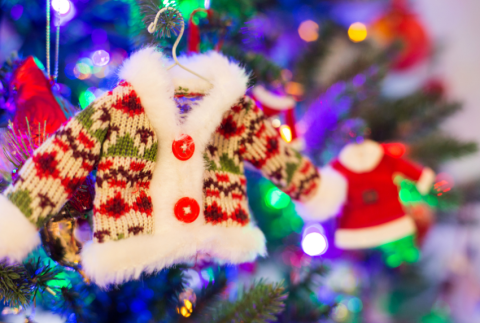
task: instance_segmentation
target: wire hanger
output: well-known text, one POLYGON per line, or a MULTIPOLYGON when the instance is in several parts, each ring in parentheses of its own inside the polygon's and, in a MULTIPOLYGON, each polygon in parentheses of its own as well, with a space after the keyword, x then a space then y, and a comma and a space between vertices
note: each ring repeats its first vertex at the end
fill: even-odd
POLYGON ((185 29, 185 25, 182 14, 176 9, 172 7, 165 7, 158 11, 153 22, 149 25, 147 29, 150 34, 154 33, 157 27, 158 20, 161 14, 166 11, 169 10, 173 11, 173 13, 180 16, 180 22, 181 26, 179 34, 173 46, 172 51, 172 56, 175 63, 168 67, 167 70, 169 70, 175 66, 178 66, 196 76, 206 81, 211 85, 213 84, 209 80, 195 72, 180 64, 177 58, 176 51, 178 45, 183 35, 185 29))

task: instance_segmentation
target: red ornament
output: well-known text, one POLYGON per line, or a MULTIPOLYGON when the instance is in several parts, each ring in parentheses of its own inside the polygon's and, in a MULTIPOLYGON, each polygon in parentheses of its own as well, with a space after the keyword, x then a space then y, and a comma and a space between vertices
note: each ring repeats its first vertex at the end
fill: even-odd
POLYGON ((438 79, 430 79, 425 83, 423 87, 423 91, 427 94, 441 98, 445 93, 445 86, 444 82, 438 79))
POLYGON ((399 70, 403 70, 413 66, 428 57, 431 51, 431 42, 424 27, 415 14, 410 11, 407 4, 404 0, 393 0, 392 7, 388 12, 373 23, 370 29, 374 38, 380 43, 386 46, 391 45, 394 41, 399 40, 402 42, 402 49, 400 53, 393 63, 393 68, 399 70))
POLYGON ((28 57, 15 71, 10 85, 16 109, 13 121, 15 130, 19 130, 23 133, 28 133, 28 129, 26 119, 27 117, 32 130, 38 130, 38 124, 41 124, 42 132, 46 120, 46 133, 50 134, 56 131, 67 119, 65 115, 52 92, 52 86, 50 82, 36 64, 33 57, 28 57))

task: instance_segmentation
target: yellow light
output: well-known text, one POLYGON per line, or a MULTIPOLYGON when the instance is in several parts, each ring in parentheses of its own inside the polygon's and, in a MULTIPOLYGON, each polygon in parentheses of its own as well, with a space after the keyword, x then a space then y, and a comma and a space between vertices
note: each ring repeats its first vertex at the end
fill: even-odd
POLYGON ((184 306, 179 309, 177 307, 177 312, 179 312, 182 316, 187 317, 191 316, 191 315, 193 311, 193 303, 190 301, 186 299, 184 301, 184 306))
POLYGON ((191 302, 188 300, 184 300, 185 307, 189 310, 192 310, 193 308, 193 306, 192 302, 191 302))
POLYGON ((282 125, 280 128, 280 133, 282 138, 285 142, 290 143, 292 140, 292 133, 290 127, 287 125, 282 125))
POLYGON ((344 322, 348 319, 349 315, 349 312, 347 306, 341 303, 337 305, 337 306, 334 310, 332 315, 334 320, 337 322, 344 322))
POLYGON ((311 42, 317 40, 318 38, 319 25, 313 21, 309 20, 308 20, 301 23, 298 29, 298 32, 301 39, 307 42, 311 42))
POLYGON ((354 42, 360 42, 366 39, 367 37, 367 30, 366 26, 363 23, 357 22, 351 25, 348 30, 348 34, 350 39, 354 42))
POLYGON ((180 311, 180 314, 185 317, 187 317, 191 316, 191 311, 189 311, 186 307, 182 307, 180 311))

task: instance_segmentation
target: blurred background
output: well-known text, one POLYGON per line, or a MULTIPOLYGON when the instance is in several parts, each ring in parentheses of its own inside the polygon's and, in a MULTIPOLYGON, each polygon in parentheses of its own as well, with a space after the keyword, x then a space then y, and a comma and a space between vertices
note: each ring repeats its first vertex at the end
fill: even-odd
MULTIPOLYGON (((219 266, 209 262, 175 268, 105 291, 86 282, 75 260, 78 255, 78 247, 72 248, 72 231, 79 246, 89 239, 87 218, 91 214, 87 207, 80 207, 82 216, 63 220, 68 230, 56 231, 47 226, 42 230, 62 242, 55 245, 44 244, 20 268, 0 263, 0 277, 5 280, 9 273, 18 273, 10 282, 18 287, 8 299, 6 281, 0 288, 5 304, 0 305, 0 322, 247 322, 249 310, 267 314, 257 322, 279 322, 454 323, 480 322, 480 157, 477 147, 480 137, 480 63, 480 43, 478 39, 480 2, 476 0, 175 0, 51 0, 49 12, 44 0, 0 0, 0 123, 3 148, 9 150, 9 121, 26 115, 18 113, 28 100, 38 108, 43 103, 22 96, 21 88, 53 94, 65 117, 85 107, 118 83, 116 72, 126 58, 135 50, 149 44, 158 45, 168 56, 175 38, 152 37, 146 30, 151 13, 163 6, 174 6, 182 13, 187 29, 177 52, 184 54, 217 50, 242 63, 251 74, 250 91, 285 141, 309 156, 318 167, 324 167, 336 159, 342 147, 356 139, 358 128, 366 127, 369 138, 381 143, 387 154, 433 168, 437 176, 428 195, 420 195, 413 182, 403 178, 395 178, 404 210, 415 222, 417 234, 370 249, 347 251, 336 247, 333 238, 341 214, 322 222, 308 223, 298 216, 291 199, 253 169, 247 169, 249 202, 257 223, 267 237, 269 257, 238 266, 219 266), (283 99, 286 105, 272 114, 263 95, 255 96, 256 88, 283 99), (51 86, 35 87, 49 76, 51 86), (28 78, 15 72, 21 67, 27 68, 28 78), (38 286, 36 276, 46 276, 44 285, 38 286), (210 308, 217 308, 217 316, 212 316, 210 308)), ((3 189, 14 179, 19 166, 2 155, 0 166, 3 189)), ((90 198, 83 198, 76 203, 88 205, 90 198)))

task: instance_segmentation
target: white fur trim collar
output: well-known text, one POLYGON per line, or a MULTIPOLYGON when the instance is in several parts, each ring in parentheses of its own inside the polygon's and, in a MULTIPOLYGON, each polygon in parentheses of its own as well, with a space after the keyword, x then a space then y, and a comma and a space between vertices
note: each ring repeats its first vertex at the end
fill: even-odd
MULTIPOLYGON (((137 93, 157 135, 160 141, 178 138, 181 134, 186 133, 192 137, 196 144, 205 143, 210 139, 211 134, 220 123, 224 112, 231 108, 245 93, 247 89, 248 77, 244 69, 220 54, 215 52, 179 58, 180 63, 208 79, 212 85, 179 67, 167 71, 167 66, 171 65, 171 61, 153 47, 148 47, 138 51, 125 61, 119 73, 119 77, 131 84, 137 93), (179 112, 173 99, 175 89, 179 87, 186 88, 191 92, 208 92, 205 96, 189 114, 183 123, 179 123, 179 112)), ((202 147, 198 147, 201 151, 202 147)))
POLYGON ((359 144, 349 144, 344 147, 341 151, 339 156, 339 160, 342 165, 351 171, 357 173, 363 173, 371 171, 379 164, 384 155, 384 151, 381 145, 371 140, 366 140, 359 144))

